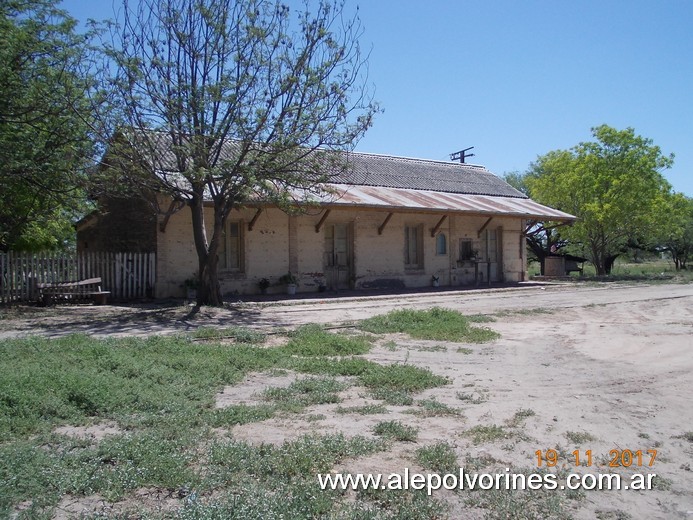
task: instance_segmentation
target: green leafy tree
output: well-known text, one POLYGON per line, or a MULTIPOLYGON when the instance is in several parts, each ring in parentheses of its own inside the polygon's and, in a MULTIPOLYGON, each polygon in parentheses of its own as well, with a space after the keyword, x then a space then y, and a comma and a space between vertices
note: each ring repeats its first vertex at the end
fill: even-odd
MULTIPOLYGON (((561 227, 567 224, 560 222, 555 222, 530 219, 526 222, 524 232, 526 242, 530 255, 530 259, 536 260, 540 265, 540 273, 545 275, 545 258, 557 252, 567 245, 567 241, 561 237, 560 232, 561 227)), ((509 184, 531 198, 533 197, 530 187, 533 178, 541 174, 538 165, 533 164, 527 172, 514 172, 508 173, 503 177, 509 184)))
POLYGON ((82 70, 82 60, 85 55, 87 39, 75 34, 75 21, 54 7, 55 2, 48 0, 25 0, 0 2, 0 144, 0 250, 58 248, 74 241, 73 223, 84 207, 85 195, 82 188, 85 168, 93 156, 92 142, 89 138, 88 109, 85 95, 90 79, 82 70))
POLYGON ((660 172, 673 164, 673 155, 667 156, 649 139, 636 135, 632 128, 620 130, 604 125, 592 129, 595 141, 581 143, 572 149, 554 151, 540 157, 532 166, 533 174, 527 180, 530 191, 536 200, 577 216, 578 220, 572 226, 561 229, 561 236, 593 263, 599 275, 609 274, 614 261, 624 250, 629 242, 653 235, 657 227, 657 203, 671 188, 660 172))
POLYGON ((654 239, 654 245, 661 249, 669 251, 672 257, 676 270, 686 269, 688 260, 693 256, 693 199, 680 193, 668 193, 662 200, 659 208, 658 231, 654 239))
POLYGON ((343 169, 338 151, 350 150, 370 125, 377 108, 365 88, 365 59, 357 43, 362 31, 358 19, 348 17, 341 3, 323 0, 296 13, 280 2, 260 0, 141 0, 135 8, 124 2, 119 27, 108 53, 118 74, 109 80, 117 115, 112 130, 119 138, 112 140, 107 161, 120 176, 117 184, 131 186, 145 193, 163 194, 192 212, 192 232, 199 265, 198 304, 221 305, 222 298, 218 277, 218 254, 229 212, 255 196, 286 208, 305 194, 320 191, 330 169, 343 169), (211 199, 214 208, 212 222, 206 223, 205 203, 211 199))

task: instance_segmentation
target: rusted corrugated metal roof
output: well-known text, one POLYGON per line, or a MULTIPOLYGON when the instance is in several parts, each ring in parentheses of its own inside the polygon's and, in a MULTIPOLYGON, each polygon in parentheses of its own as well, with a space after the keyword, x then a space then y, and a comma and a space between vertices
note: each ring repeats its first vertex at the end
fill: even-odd
POLYGON ((519 216, 525 218, 534 218, 548 220, 570 221, 577 219, 573 215, 539 204, 528 198, 519 198, 483 195, 450 193, 434 191, 383 187, 339 185, 333 184, 329 186, 336 192, 332 197, 323 197, 320 202, 327 205, 398 210, 413 210, 443 212, 447 211, 486 215, 519 216))

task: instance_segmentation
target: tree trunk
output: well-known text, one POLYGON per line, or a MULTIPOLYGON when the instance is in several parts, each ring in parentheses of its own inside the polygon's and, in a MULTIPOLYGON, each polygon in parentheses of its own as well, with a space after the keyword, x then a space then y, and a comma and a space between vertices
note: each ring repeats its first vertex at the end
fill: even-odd
POLYGON ((594 247, 592 249, 592 262, 595 268, 597 276, 603 276, 607 274, 606 267, 605 255, 601 251, 594 247))
POLYGON ((618 254, 616 255, 610 255, 606 257, 604 262, 605 270, 605 274, 610 275, 615 261, 619 255, 618 254))
POLYGON ((195 247, 198 257, 198 276, 197 305, 223 306, 223 300, 218 275, 218 251, 221 240, 224 222, 225 220, 215 206, 213 232, 211 241, 207 240, 204 212, 204 206, 202 190, 197 194, 190 203, 192 215, 193 235, 195 247))

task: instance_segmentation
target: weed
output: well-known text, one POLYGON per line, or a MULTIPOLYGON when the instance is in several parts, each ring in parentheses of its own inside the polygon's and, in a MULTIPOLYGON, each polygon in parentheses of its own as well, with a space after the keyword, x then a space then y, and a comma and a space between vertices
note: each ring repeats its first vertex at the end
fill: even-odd
POLYGON ((413 404, 413 398, 409 392, 401 391, 388 388, 373 388, 370 392, 370 396, 374 399, 381 400, 390 405, 395 406, 409 406, 413 404))
POLYGON ((389 340, 382 345, 383 347, 390 351, 394 351, 397 349, 397 345, 395 341, 389 340))
POLYGON ((461 347, 457 349, 457 353, 468 355, 473 353, 473 350, 465 347, 461 347))
POLYGON ((487 401, 489 396, 489 391, 480 391, 476 393, 460 392, 456 392, 456 396, 459 400, 467 402, 471 404, 479 404, 483 403, 487 401))
POLYGON ((337 393, 345 389, 347 385, 338 381, 333 378, 306 378, 294 381, 290 386, 283 388, 270 388, 266 389, 263 395, 266 400, 273 401, 284 410, 294 412, 302 410, 305 406, 321 404, 330 404, 340 402, 340 399, 337 393))
POLYGON ((494 424, 492 425, 478 425, 464 432, 465 435, 471 437, 474 444, 478 444, 491 442, 512 437, 512 434, 508 433, 503 427, 494 424))
POLYGON ((419 409, 413 411, 414 414, 423 417, 446 416, 460 416, 460 411, 445 404, 439 402, 434 399, 426 399, 418 402, 419 409))
POLYGON ((246 443, 233 441, 226 443, 217 442, 212 445, 209 454, 210 470, 214 484, 219 485, 233 483, 243 475, 253 477, 261 481, 268 481, 275 485, 286 485, 297 479, 314 479, 315 473, 328 473, 336 463, 348 458, 372 454, 385 448, 384 444, 380 441, 357 437, 347 438, 341 434, 322 436, 310 435, 276 446, 264 444, 253 446, 246 443))
POLYGON ((334 376, 359 376, 379 366, 375 363, 362 358, 342 358, 338 359, 319 357, 292 357, 286 361, 287 366, 296 372, 334 376))
POLYGON ((357 507, 346 510, 340 518, 359 519, 373 518, 404 519, 439 519, 450 507, 444 502, 433 499, 427 495, 425 490, 378 489, 368 488, 359 490, 357 494, 358 499, 371 505, 367 512, 357 507))
POLYGON ((549 489, 543 487, 536 490, 527 490, 525 486, 520 487, 523 480, 527 482, 528 476, 532 474, 543 474, 535 468, 526 470, 513 470, 513 482, 517 481, 516 489, 492 489, 470 492, 465 501, 468 506, 484 509, 488 511, 486 518, 500 518, 512 520, 537 520, 544 519, 561 520, 570 517, 570 510, 566 505, 567 493, 549 489))
POLYGON ((651 489, 663 491, 670 490, 672 485, 672 480, 666 478, 659 475, 655 475, 652 479, 652 485, 651 489))
POLYGON ((337 334, 325 331, 321 326, 314 324, 308 324, 300 327, 289 334, 289 342, 279 349, 291 355, 308 356, 337 356, 358 355, 367 353, 371 347, 371 341, 366 335, 352 336, 344 334, 337 334))
POLYGON ((429 388, 441 386, 450 383, 447 378, 433 374, 430 370, 408 365, 395 364, 386 366, 375 365, 360 376, 361 383, 368 388, 372 397, 379 400, 383 400, 388 404, 395 406, 407 406, 413 403, 412 394, 429 388))
POLYGON ((505 422, 510 427, 518 427, 523 424, 524 420, 525 420, 529 417, 536 415, 534 411, 530 409, 520 409, 514 414, 512 418, 505 422))
POLYGON ((373 430, 374 434, 392 440, 404 442, 415 442, 418 434, 418 429, 414 427, 405 425, 398 421, 387 421, 376 424, 373 430))
POLYGON ((586 432, 576 432, 568 431, 565 435, 570 442, 576 445, 583 444, 587 442, 592 442, 598 440, 594 436, 586 432))
POLYGON ((424 469, 430 470, 442 474, 448 473, 455 474, 459 471, 459 463, 454 448, 449 444, 445 442, 440 442, 432 445, 422 447, 416 450, 415 454, 416 460, 424 469))
POLYGON ((52 340, 35 337, 0 342, 0 352, 3 362, 0 366, 0 440, 48 431, 60 424, 80 424, 90 417, 141 416, 164 411, 164 417, 196 407, 200 410, 211 407, 214 395, 220 386, 237 383, 246 371, 266 369, 276 365, 280 356, 272 350, 245 345, 200 344, 179 336, 98 340, 86 336, 74 335, 52 340))
POLYGON ((447 384, 450 382, 448 378, 434 374, 428 369, 421 368, 411 365, 400 364, 386 365, 386 366, 374 364, 372 367, 360 376, 361 383, 370 389, 379 388, 386 388, 411 393, 422 391, 431 388, 439 387, 447 384))
POLYGON ((339 518, 357 519, 376 518, 407 519, 439 519, 450 508, 446 503, 429 497, 424 490, 375 489, 369 488, 358 490, 357 496, 360 501, 368 503, 370 507, 366 511, 355 505, 345 511, 339 518))
POLYGON ((193 338, 200 339, 211 340, 215 339, 230 338, 239 343, 258 344, 264 343, 266 339, 266 335, 261 332, 245 327, 233 327, 219 328, 208 326, 204 326, 196 329, 193 333, 193 338))
POLYGON ((231 426, 236 425, 258 422, 268 419, 274 416, 275 412, 275 407, 267 405, 252 406, 244 404, 239 404, 216 410, 212 413, 211 425, 215 427, 231 426))
POLYGON ((348 414, 371 415, 375 415, 388 413, 387 409, 384 405, 380 404, 373 404, 369 405, 348 407, 345 408, 340 406, 336 408, 335 412, 339 414, 348 414))
POLYGON ((379 334, 386 333, 406 333, 415 338, 432 340, 480 343, 497 339, 500 335, 491 329, 471 326, 469 319, 456 311, 436 307, 428 310, 415 310, 405 309, 392 311, 384 315, 375 316, 359 323, 360 329, 379 334))

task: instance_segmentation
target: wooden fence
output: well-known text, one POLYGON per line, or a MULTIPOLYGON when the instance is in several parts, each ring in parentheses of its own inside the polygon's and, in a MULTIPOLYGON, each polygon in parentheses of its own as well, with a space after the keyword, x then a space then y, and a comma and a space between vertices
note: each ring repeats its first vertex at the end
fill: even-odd
POLYGON ((129 300, 153 297, 156 275, 156 255, 152 253, 119 253, 93 252, 78 254, 52 253, 24 253, 10 252, 0 254, 0 303, 37 301, 36 283, 53 283, 75 281, 97 277, 102 277, 102 290, 111 291, 110 298, 116 300, 129 300))

